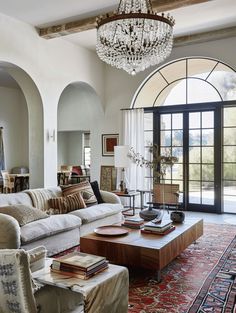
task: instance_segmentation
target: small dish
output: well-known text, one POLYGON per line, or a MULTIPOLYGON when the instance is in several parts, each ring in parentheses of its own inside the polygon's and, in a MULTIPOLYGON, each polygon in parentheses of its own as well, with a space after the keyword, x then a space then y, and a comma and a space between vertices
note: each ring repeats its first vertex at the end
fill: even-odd
POLYGON ((126 229, 120 226, 110 225, 108 226, 102 226, 95 229, 94 228, 94 232, 98 235, 105 236, 118 236, 125 235, 129 233, 129 230, 126 229))

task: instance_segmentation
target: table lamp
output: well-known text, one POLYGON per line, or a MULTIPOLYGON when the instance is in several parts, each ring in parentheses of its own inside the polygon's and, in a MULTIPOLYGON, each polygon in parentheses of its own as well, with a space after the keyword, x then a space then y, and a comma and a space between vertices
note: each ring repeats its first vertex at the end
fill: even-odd
POLYGON ((127 145, 120 146, 122 145, 118 146, 115 146, 114 149, 114 164, 116 168, 120 168, 122 169, 121 176, 120 187, 120 191, 127 193, 128 193, 127 184, 127 179, 125 173, 125 168, 129 167, 130 163, 130 159, 128 158, 129 146, 127 145))

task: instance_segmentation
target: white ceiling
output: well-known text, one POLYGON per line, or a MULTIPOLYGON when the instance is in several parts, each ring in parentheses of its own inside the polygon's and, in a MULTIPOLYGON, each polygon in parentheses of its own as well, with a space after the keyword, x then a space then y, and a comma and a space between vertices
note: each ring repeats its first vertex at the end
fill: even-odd
MULTIPOLYGON (((37 27, 43 27, 80 19, 90 16, 98 15, 116 9, 120 0, 40 0, 42 1, 34 0, 0 0, 0 12, 7 15, 11 16, 37 27)), ((176 21, 174 32, 174 36, 187 35, 194 33, 223 28, 231 26, 236 26, 236 0, 211 0, 211 1, 177 9, 170 12, 174 17, 176 21)), ((94 50, 96 42, 96 29, 63 37, 61 38, 94 50)))
MULTIPOLYGON (((42 1, 34 0, 0 0, 0 12, 7 15, 11 16, 37 27, 43 27, 80 19, 90 16, 98 15, 116 9, 120 0, 40 0, 42 1)), ((223 28, 231 26, 236 26, 236 0, 211 0, 211 1, 177 9, 170 12, 174 17, 176 21, 174 32, 174 36, 187 35, 199 32, 223 28)), ((96 29, 63 37, 64 39, 88 48, 94 50, 96 42, 96 29)))

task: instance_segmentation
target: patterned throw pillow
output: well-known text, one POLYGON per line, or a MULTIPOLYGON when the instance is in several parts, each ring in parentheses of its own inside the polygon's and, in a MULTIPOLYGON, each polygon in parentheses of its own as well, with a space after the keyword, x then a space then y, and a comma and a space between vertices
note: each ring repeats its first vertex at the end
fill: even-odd
POLYGON ((15 218, 18 222, 20 226, 24 226, 24 225, 37 220, 49 217, 49 215, 42 211, 29 205, 21 204, 17 204, 8 206, 2 207, 0 207, 0 213, 6 214, 11 216, 15 218))
POLYGON ((80 193, 80 192, 70 195, 61 197, 53 198, 49 199, 48 202, 50 209, 50 214, 63 214, 79 209, 87 207, 80 193))
POLYGON ((62 190, 63 196, 67 196, 72 194, 80 192, 83 198, 86 205, 86 206, 90 206, 96 204, 97 204, 97 200, 92 188, 89 182, 87 181, 85 181, 80 183, 67 186, 61 186, 62 190))

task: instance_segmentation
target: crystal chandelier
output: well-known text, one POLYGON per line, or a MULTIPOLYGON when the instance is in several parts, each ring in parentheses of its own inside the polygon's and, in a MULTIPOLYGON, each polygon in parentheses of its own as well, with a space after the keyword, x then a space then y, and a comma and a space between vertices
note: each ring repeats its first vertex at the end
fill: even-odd
POLYGON ((100 59, 112 66, 123 69, 129 73, 134 75, 138 72, 142 71, 151 66, 161 62, 170 55, 173 43, 173 33, 174 19, 168 14, 165 18, 164 14, 158 15, 152 11, 151 0, 120 0, 119 6, 117 12, 110 16, 109 15, 103 16, 97 19, 97 41, 96 50, 100 59))

